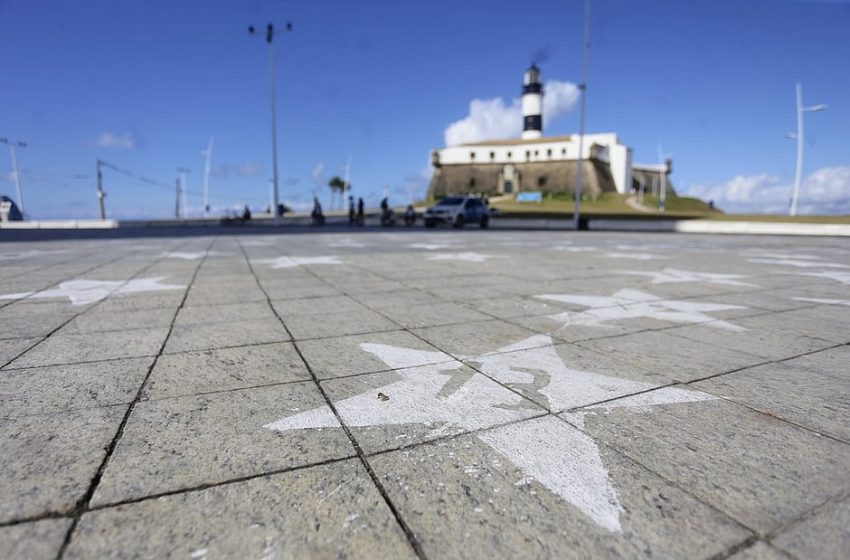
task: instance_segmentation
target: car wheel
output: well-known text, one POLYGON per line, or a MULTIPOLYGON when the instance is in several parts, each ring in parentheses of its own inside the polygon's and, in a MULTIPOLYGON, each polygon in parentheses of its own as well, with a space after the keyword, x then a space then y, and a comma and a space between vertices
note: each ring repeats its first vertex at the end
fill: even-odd
POLYGON ((455 228, 460 229, 464 227, 465 226, 465 222, 466 220, 464 215, 463 214, 459 214, 456 218, 453 225, 455 228))
POLYGON ((435 221, 427 220, 425 222, 425 227, 429 228, 433 228, 436 226, 436 222, 435 221))
POLYGON ((484 215, 481 219, 480 224, 480 228, 483 229, 487 229, 489 225, 489 217, 484 215))

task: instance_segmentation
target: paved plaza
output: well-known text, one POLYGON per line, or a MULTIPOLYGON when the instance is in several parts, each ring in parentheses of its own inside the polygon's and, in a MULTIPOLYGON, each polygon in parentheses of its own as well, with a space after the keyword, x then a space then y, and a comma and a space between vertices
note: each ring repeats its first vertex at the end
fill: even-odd
POLYGON ((397 230, 386 232, 232 235, 0 243, 0 558, 254 558, 718 558, 778 560, 846 557, 850 544, 850 250, 847 239, 604 233, 397 230))

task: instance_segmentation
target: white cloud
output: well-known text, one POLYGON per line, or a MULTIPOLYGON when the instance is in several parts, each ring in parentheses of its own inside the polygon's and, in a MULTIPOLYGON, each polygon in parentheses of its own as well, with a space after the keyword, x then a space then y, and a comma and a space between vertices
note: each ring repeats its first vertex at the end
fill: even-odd
MULTIPOLYGON (((447 146, 485 140, 518 137, 522 130, 522 117, 520 99, 516 98, 507 103, 504 99, 499 97, 490 99, 475 99, 470 102, 469 114, 464 118, 449 125, 444 132, 444 139, 447 146)), ((570 111, 575 105, 579 96, 578 87, 572 83, 553 80, 546 83, 544 88, 543 107, 543 116, 544 126, 570 111)))
POLYGON ((249 161, 238 165, 237 172, 240 176, 247 177, 257 176, 260 172, 260 167, 258 163, 249 161))
POLYGON ((314 183, 318 185, 322 183, 324 178, 325 166, 323 162, 318 162, 314 167, 312 173, 312 179, 314 183))
MULTIPOLYGON (((713 201, 717 207, 727 211, 736 212, 765 213, 788 213, 794 183, 782 181, 774 175, 764 173, 756 175, 739 175, 724 183, 692 186, 682 193, 687 195, 696 196, 707 201, 713 201)), ((798 206, 800 214, 850 214, 850 166, 823 167, 807 177, 801 187, 798 206)))
POLYGON ((119 134, 108 132, 103 132, 98 138, 96 143, 99 147, 123 150, 133 150, 137 148, 140 142, 137 136, 134 132, 126 132, 119 134))

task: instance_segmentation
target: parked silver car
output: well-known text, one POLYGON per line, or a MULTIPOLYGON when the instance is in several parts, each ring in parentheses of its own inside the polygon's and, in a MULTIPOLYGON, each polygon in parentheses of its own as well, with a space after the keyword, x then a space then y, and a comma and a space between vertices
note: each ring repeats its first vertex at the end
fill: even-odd
POLYGON ((430 228, 434 227, 439 223, 446 223, 458 228, 462 228, 468 223, 478 224, 482 229, 488 227, 490 216, 489 208, 484 204, 480 198, 472 196, 450 196, 443 199, 425 211, 424 218, 425 226, 430 228))

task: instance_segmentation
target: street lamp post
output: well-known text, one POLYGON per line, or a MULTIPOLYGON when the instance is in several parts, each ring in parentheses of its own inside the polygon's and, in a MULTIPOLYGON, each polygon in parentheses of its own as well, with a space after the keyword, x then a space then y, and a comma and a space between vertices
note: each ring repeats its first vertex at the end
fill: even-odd
POLYGON ((575 186, 575 198, 573 220, 574 229, 579 231, 580 225, 581 198, 582 184, 582 176, 584 159, 583 154, 584 144, 586 108, 589 56, 589 29, 590 7, 590 0, 585 0, 584 21, 583 54, 583 72, 582 83, 579 87, 581 96, 580 123, 577 166, 575 186))
MULTIPOLYGON (((277 148, 276 119, 275 69, 273 40, 274 36, 274 27, 272 23, 268 23, 266 31, 266 41, 269 46, 269 69, 271 101, 272 153, 273 158, 272 165, 273 175, 272 179, 273 183, 273 205, 272 212, 275 220, 278 219, 279 196, 278 181, 277 148)), ((255 34, 257 29, 253 26, 249 26, 249 34, 255 34)), ((285 31, 292 31, 292 23, 287 23, 285 27, 285 31)))
POLYGON ((790 207, 789 216, 796 216, 800 189, 801 187, 803 161, 804 139, 804 121, 803 116, 805 112, 814 112, 821 111, 827 108, 827 105, 821 104, 805 107, 803 106, 802 97, 802 88, 801 83, 797 82, 796 87, 797 132, 787 134, 786 136, 797 141, 797 150, 795 180, 790 207))
POLYGON ((0 143, 6 144, 10 147, 13 167, 13 173, 15 177, 18 202, 19 209, 23 217, 25 215, 24 204, 22 193, 21 181, 16 152, 16 148, 20 147, 24 148, 28 147, 26 143, 19 141, 11 141, 6 138, 0 138, 0 143))

